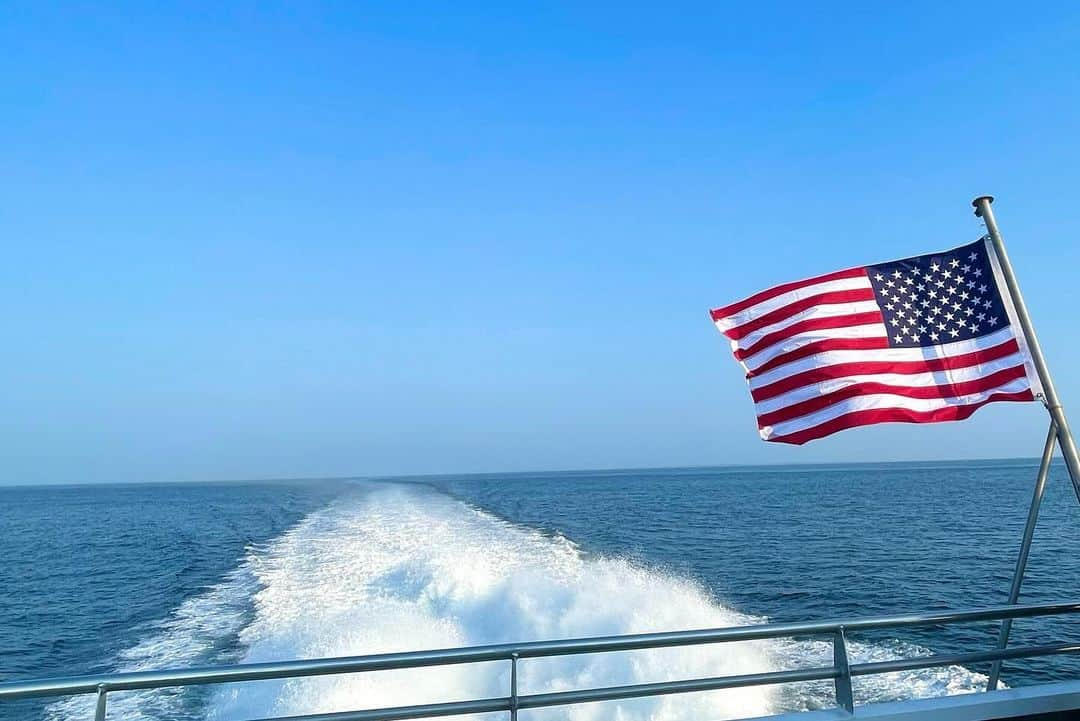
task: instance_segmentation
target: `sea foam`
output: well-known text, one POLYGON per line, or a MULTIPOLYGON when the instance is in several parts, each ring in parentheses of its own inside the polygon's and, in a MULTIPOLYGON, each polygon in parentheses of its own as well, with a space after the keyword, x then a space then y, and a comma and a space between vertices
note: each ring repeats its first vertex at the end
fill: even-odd
MULTIPOLYGON (((362 654, 505 642, 736 625, 750 620, 712 602, 698 585, 614 559, 587 557, 566 539, 515 526, 424 487, 397 485, 372 490, 313 516, 281 538, 272 551, 253 567, 262 587, 255 597, 255 618, 240 635, 247 661, 362 654)), ((211 719, 236 719, 401 705, 509 695, 509 666, 504 662, 231 686, 211 703, 211 719)), ((519 687, 522 694, 761 671, 772 665, 765 645, 744 644, 529 660, 521 661, 519 687)), ((638 719, 726 718, 767 713, 772 707, 771 689, 755 688, 676 697, 660 697, 523 712, 522 718, 558 717, 584 721, 603 718, 638 719)))

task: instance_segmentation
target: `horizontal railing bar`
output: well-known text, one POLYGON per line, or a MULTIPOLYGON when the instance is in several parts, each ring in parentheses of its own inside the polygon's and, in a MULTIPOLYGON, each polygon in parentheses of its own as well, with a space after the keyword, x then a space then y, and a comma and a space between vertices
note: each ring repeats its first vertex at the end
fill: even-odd
MULTIPOLYGON (((736 676, 652 683, 518 696, 518 709, 536 708, 671 694, 707 691, 750 686, 833 679, 838 671, 829 667, 762 673, 736 676)), ((413 718, 445 716, 510 710, 510 698, 500 698, 414 706, 339 712, 311 715, 267 718, 258 721, 394 721, 413 718)))
POLYGON ((466 648, 296 661, 256 663, 214 667, 196 667, 172 670, 128 672, 95 676, 85 676, 0 683, 0 700, 47 696, 68 695, 96 692, 101 685, 109 691, 136 690, 167 687, 293 678, 393 669, 412 668, 503 660, 507 656, 501 648, 489 647, 466 648))
POLYGON ((397 721, 405 719, 426 718, 481 713, 510 711, 510 697, 487 699, 374 709, 285 717, 270 717, 261 721, 397 721))
POLYGON ((1022 647, 956 654, 942 654, 905 659, 851 665, 850 669, 853 676, 862 676, 950 665, 960 665, 1001 660, 1029 658, 1051 655, 1080 652, 1080 644, 1071 643, 1053 645, 1022 647))
POLYGON ((534 708, 682 693, 686 693, 744 687, 833 679, 839 674, 833 666, 820 668, 792 670, 703 679, 675 681, 529 695, 519 697, 519 708, 534 708))
POLYGON ((143 671, 7 682, 0 683, 0 700, 93 693, 102 685, 110 691, 262 680, 507 660, 515 653, 522 659, 577 654, 622 651, 836 633, 842 626, 848 633, 867 630, 1076 613, 1080 611, 1080 602, 1030 605, 1010 605, 963 611, 926 613, 874 618, 804 623, 766 624, 740 627, 545 641, 334 658, 153 671, 143 671))

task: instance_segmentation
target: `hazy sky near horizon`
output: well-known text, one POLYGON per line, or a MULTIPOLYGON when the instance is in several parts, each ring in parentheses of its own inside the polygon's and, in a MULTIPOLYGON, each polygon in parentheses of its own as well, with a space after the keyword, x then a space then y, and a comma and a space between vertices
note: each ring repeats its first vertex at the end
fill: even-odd
POLYGON ((968 204, 975 194, 990 193, 1066 407, 1080 414, 1080 349, 1074 320, 1080 192, 1080 6, 1069 3, 714 3, 612 4, 184 3, 52 4, 6 3, 0 29, 0 244, 0 300, 7 330, 0 366, 0 483, 171 480, 749 463, 786 463, 1037 455, 1045 432, 1045 413, 1036 404, 991 404, 965 423, 857 429, 797 449, 759 441, 745 382, 706 311, 770 285, 843 267, 954 247, 983 233, 968 204))

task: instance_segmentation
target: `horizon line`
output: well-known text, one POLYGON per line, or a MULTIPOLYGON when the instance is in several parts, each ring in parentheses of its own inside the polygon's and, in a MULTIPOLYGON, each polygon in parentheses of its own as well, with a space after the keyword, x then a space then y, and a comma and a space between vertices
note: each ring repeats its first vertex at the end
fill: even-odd
MULTIPOLYGON (((622 466, 564 469, 540 469, 520 470, 373 474, 328 476, 302 476, 255 478, 242 478, 147 480, 94 480, 82 482, 62 481, 54 482, 0 483, 0 489, 18 488, 150 485, 286 483, 364 481, 381 481, 459 477, 480 477, 538 475, 594 474, 628 472, 763 469, 822 468, 842 466, 887 466, 905 464, 917 464, 921 465, 973 463, 999 463, 1011 461, 1030 461, 1036 463, 1040 460, 1038 456, 986 457, 985 458, 867 461, 833 461, 794 463, 748 463, 626 467, 622 466)), ((1054 456, 1051 464, 1064 462, 1060 456, 1054 456)))

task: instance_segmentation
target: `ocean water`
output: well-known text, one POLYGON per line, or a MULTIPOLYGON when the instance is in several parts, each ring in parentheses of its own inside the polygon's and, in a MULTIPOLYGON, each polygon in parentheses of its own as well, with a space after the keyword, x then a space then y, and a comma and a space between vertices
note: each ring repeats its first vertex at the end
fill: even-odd
MULTIPOLYGON (((1004 603, 1037 466, 1033 460, 964 463, 639 470, 334 481, 0 488, 0 678, 7 680, 91 672, 359 654, 502 642, 898 613, 1004 603)), ((109 718, 234 720, 502 695, 510 682, 505 663, 109 695, 109 718)), ((523 661, 519 684, 524 693, 823 665, 832 660, 826 641, 788 640, 523 661)), ((721 691, 522 712, 522 719, 666 719, 719 719, 832 705, 831 683, 721 691)), ((1080 572, 1080 509, 1062 468, 1053 468, 1022 598, 1031 602, 1075 599, 1080 572)), ((857 661, 990 648, 996 639, 995 623, 854 635, 851 653, 857 661)), ((971 692, 984 686, 986 667, 952 667, 855 680, 856 698, 871 701, 971 692)), ((0 702, 0 719, 92 719, 92 698, 0 702)), ((1078 676, 1078 658, 1051 658, 1006 664, 1002 679, 1013 686, 1078 676)), ((1013 626, 1017 644, 1080 640, 1080 619, 1027 619, 1013 626)))

